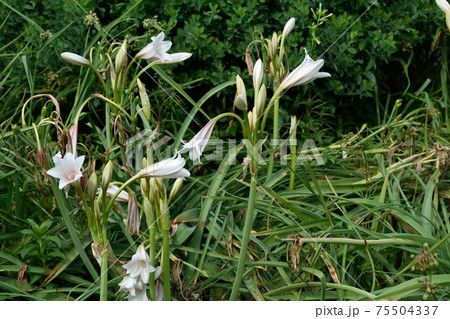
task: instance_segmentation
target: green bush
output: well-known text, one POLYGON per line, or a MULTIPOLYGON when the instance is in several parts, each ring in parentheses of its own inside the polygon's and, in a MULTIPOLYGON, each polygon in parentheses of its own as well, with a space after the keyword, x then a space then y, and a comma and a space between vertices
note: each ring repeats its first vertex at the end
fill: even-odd
MULTIPOLYGON (((180 66, 174 67, 171 73, 178 83, 190 83, 193 89, 188 92, 194 99, 200 97, 212 87, 234 78, 237 72, 249 84, 249 78, 244 58, 245 51, 252 38, 258 37, 257 30, 268 38, 275 31, 280 31, 289 18, 296 17, 296 26, 286 41, 291 70, 303 60, 304 52, 302 48, 306 47, 313 58, 322 57, 325 61, 324 70, 332 74, 330 81, 318 81, 307 88, 308 92, 302 92, 305 98, 319 96, 322 101, 338 114, 359 122, 375 117, 376 96, 379 91, 397 87, 398 92, 388 92, 394 94, 405 91, 407 81, 400 63, 395 61, 407 61, 411 53, 414 58, 412 65, 419 66, 426 64, 421 58, 430 58, 420 53, 429 50, 432 39, 424 38, 424 34, 434 34, 437 27, 443 25, 443 17, 437 6, 430 6, 426 0, 385 2, 331 0, 322 6, 333 14, 324 24, 317 26, 313 12, 319 8, 320 0, 278 0, 274 1, 252 0, 246 2, 229 0, 212 1, 208 0, 185 1, 169 0, 162 3, 155 1, 143 1, 132 14, 133 19, 126 19, 109 30, 110 36, 121 42, 125 36, 130 36, 137 50, 150 41, 150 37, 164 30, 167 38, 173 42, 172 52, 181 51, 193 52, 193 57, 180 66), (150 19, 151 26, 144 28, 144 19, 150 19), (349 107, 359 101, 363 107, 349 107)), ((67 66, 58 57, 63 50, 81 53, 96 31, 82 24, 87 11, 94 10, 104 28, 127 9, 139 1, 80 1, 81 8, 71 1, 50 0, 38 1, 1 1, 0 20, 3 24, 0 30, 0 43, 10 43, 17 38, 22 39, 0 49, 0 67, 6 71, 12 57, 19 51, 20 56, 9 70, 2 73, 9 76, 8 82, 2 83, 3 90, 13 83, 19 85, 33 77, 35 87, 20 86, 11 91, 11 95, 1 96, 4 117, 12 114, 17 97, 29 96, 30 90, 40 90, 49 85, 60 93, 67 84, 67 66), (48 30, 54 35, 50 38, 38 43, 39 35, 48 30), (56 84, 50 82, 56 75, 61 80, 56 84), (31 71, 30 75, 24 72, 26 62, 31 71), (17 12, 7 8, 5 3, 9 3, 17 12), (19 14, 27 15, 28 20, 19 14)), ((204 107, 217 111, 229 110, 232 104, 231 97, 234 89, 230 87, 204 107)), ((302 114, 298 99, 287 103, 289 112, 302 114)), ((422 83, 428 75, 419 73, 415 83, 422 83)), ((298 96, 297 88, 287 95, 298 96)), ((251 50, 253 60, 257 57, 258 52, 251 50)))

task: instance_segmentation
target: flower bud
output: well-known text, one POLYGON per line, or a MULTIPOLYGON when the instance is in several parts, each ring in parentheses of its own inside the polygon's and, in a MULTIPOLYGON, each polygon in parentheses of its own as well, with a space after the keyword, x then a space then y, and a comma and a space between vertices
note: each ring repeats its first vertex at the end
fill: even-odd
POLYGON ((267 94, 265 85, 263 84, 258 92, 258 94, 256 106, 256 115, 258 118, 261 114, 266 101, 267 94))
POLYGON ((41 118, 45 118, 47 113, 47 108, 45 105, 41 110, 41 118))
POLYGON ((154 213, 152 205, 148 198, 144 196, 143 198, 143 202, 144 212, 146 216, 147 226, 150 229, 155 229, 156 226, 154 213))
MULTIPOLYGON (((150 103, 144 84, 138 79, 137 78, 137 82, 139 90, 139 95, 141 100, 142 110, 145 117, 148 121, 150 121, 151 115, 151 107, 150 103)), ((146 165, 142 166, 145 167, 146 167, 146 165)))
POLYGON ((169 231, 171 228, 170 213, 166 202, 160 198, 159 203, 159 219, 162 231, 169 231))
POLYGON ((73 53, 67 52, 63 52, 61 55, 62 58, 68 62, 75 65, 86 66, 88 66, 92 64, 85 58, 79 55, 73 53))
POLYGON ((239 75, 236 75, 236 82, 237 90, 234 101, 234 105, 240 110, 245 111, 247 108, 247 102, 246 89, 244 83, 242 79, 239 75))
POLYGON ((263 76, 263 64, 261 60, 262 59, 258 59, 254 66, 253 73, 253 85, 255 90, 258 90, 262 82, 263 76))
POLYGON ((125 40, 119 50, 116 56, 115 61, 115 70, 117 73, 121 73, 122 70, 126 64, 127 56, 127 41, 125 40))
POLYGON ((134 192, 130 191, 127 193, 129 194, 128 211, 127 220, 127 224, 126 226, 127 230, 131 235, 136 234, 139 232, 140 222, 140 218, 138 204, 136 196, 134 192))
POLYGON ((36 156, 39 163, 44 173, 44 175, 47 171, 47 161, 46 156, 44 153, 43 149, 39 146, 37 152, 36 156))
POLYGON ((112 161, 108 161, 108 162, 104 168, 103 171, 102 176, 101 187, 105 193, 109 186, 110 181, 112 176, 113 169, 113 165, 112 161))
POLYGON ((163 192, 165 188, 164 187, 163 181, 162 178, 154 178, 155 182, 156 190, 159 192, 163 192))
POLYGON ((293 29, 295 25, 295 18, 290 18, 286 24, 285 25, 282 34, 282 38, 285 38, 293 29))
POLYGON ((91 202, 92 202, 96 199, 95 198, 97 191, 97 176, 95 172, 96 171, 93 171, 89 178, 88 182, 87 183, 87 194, 90 201, 91 202))
POLYGON ((278 37, 276 32, 274 32, 272 37, 271 42, 269 39, 268 47, 269 55, 270 59, 274 59, 276 55, 276 53, 278 46, 278 37))
POLYGON ((169 195, 169 197, 168 201, 170 202, 173 198, 178 192, 181 188, 184 181, 182 178, 178 178, 173 185, 169 195))

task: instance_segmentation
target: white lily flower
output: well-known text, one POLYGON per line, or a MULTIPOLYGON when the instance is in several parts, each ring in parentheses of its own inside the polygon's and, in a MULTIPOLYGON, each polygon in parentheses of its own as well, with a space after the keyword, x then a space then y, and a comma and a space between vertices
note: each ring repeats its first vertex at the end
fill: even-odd
POLYGON ((123 266, 126 270, 127 275, 123 279, 119 284, 120 288, 119 291, 124 291, 129 293, 128 298, 129 301, 148 301, 146 293, 146 285, 149 280, 149 274, 154 271, 155 275, 155 279, 160 275, 161 271, 161 267, 153 268, 149 263, 149 257, 146 251, 145 252, 145 247, 141 244, 138 248, 136 252, 132 257, 131 261, 123 266))
POLYGON ((295 18, 290 18, 286 24, 285 25, 282 33, 282 37, 285 38, 293 29, 295 25, 295 18))
POLYGON ((76 157, 73 153, 67 152, 62 159, 60 152, 53 157, 55 167, 47 171, 47 174, 55 178, 59 178, 59 189, 63 189, 67 185, 74 183, 82 177, 81 167, 84 161, 84 156, 76 157))
POLYGON ((200 163, 200 158, 209 140, 213 130, 216 120, 212 119, 187 143, 184 144, 183 149, 179 153, 189 152, 189 158, 193 161, 199 161, 200 163))
POLYGON ((149 264, 149 257, 146 251, 145 252, 145 247, 141 244, 138 248, 136 252, 132 257, 131 261, 122 267, 127 270, 127 274, 131 277, 140 277, 140 278, 144 284, 148 284, 149 276, 150 272, 155 272, 156 269, 149 264))
POLYGON ((149 177, 172 178, 184 178, 190 176, 190 172, 184 168, 186 161, 181 157, 178 152, 174 157, 155 163, 144 168, 138 173, 142 177, 149 177))
POLYGON ((61 55, 62 58, 68 62, 75 65, 88 66, 91 64, 87 59, 77 54, 69 52, 63 52, 61 55))
POLYGON ((239 75, 236 75, 236 84, 237 90, 236 95, 234 101, 234 105, 240 110, 245 111, 247 108, 247 102, 246 89, 244 83, 242 79, 239 75))
POLYGON ((319 72, 319 69, 324 65, 324 60, 322 59, 315 61, 310 57, 306 49, 305 50, 305 57, 304 61, 284 78, 280 85, 280 89, 284 90, 291 87, 305 84, 313 81, 319 78, 330 77, 331 75, 326 72, 319 72))
POLYGON ((263 76, 263 64, 261 60, 262 59, 258 59, 254 66, 253 73, 253 85, 256 91, 260 86, 262 82, 263 76))
POLYGON ((135 57, 139 59, 152 60, 158 60, 162 62, 167 61, 171 61, 174 59, 171 54, 166 53, 172 46, 172 41, 164 41, 164 32, 160 32, 157 37, 151 37, 152 42, 143 48, 135 57))

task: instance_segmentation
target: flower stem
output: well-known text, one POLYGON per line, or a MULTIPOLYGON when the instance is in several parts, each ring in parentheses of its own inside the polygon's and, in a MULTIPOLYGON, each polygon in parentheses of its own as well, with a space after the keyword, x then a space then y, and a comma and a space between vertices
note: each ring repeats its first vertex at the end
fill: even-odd
POLYGON ((253 222, 253 215, 255 203, 256 190, 257 182, 257 173, 255 172, 252 176, 251 180, 248 206, 245 218, 245 221, 242 238, 241 245, 235 280, 233 286, 230 298, 231 302, 237 300, 237 296, 241 285, 245 264, 250 232, 253 222))
POLYGON ((101 270, 100 291, 100 301, 107 301, 107 293, 108 273, 108 252, 106 246, 103 246, 103 250, 101 254, 101 270))
MULTIPOLYGON (((150 235, 150 252, 149 257, 150 257, 149 261, 151 266, 156 267, 156 229, 153 227, 152 229, 151 227, 149 231, 150 235)), ((151 271, 149 279, 149 290, 150 300, 154 301, 156 300, 155 289, 155 273, 151 271)))
POLYGON ((277 146, 277 141, 279 137, 279 99, 276 99, 274 103, 273 124, 273 134, 272 139, 274 143, 272 149, 270 156, 268 169, 267 171, 267 175, 266 179, 267 179, 272 175, 274 163, 274 158, 277 146))
POLYGON ((295 173, 297 157, 297 151, 296 146, 295 144, 291 144, 290 147, 291 158, 290 167, 290 175, 289 186, 288 190, 293 192, 295 180, 295 173))
POLYGON ((162 263, 163 278, 164 296, 166 301, 170 301, 171 299, 171 292, 170 271, 170 267, 169 256, 170 252, 169 247, 169 231, 164 230, 166 231, 163 231, 163 242, 162 263))

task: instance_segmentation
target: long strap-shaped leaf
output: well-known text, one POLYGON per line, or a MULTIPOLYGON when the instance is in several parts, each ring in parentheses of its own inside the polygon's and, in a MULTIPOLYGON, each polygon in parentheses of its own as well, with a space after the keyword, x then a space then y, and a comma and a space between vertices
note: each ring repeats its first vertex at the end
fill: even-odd
POLYGON ((65 199, 64 199, 61 191, 57 188, 55 180, 51 184, 56 200, 57 204, 65 223, 71 237, 73 243, 84 264, 94 280, 98 280, 99 276, 90 260, 85 252, 80 240, 77 232, 75 228, 69 215, 69 211, 67 208, 65 199))
MULTIPOLYGON (((216 196, 218 190, 221 185, 224 178, 230 166, 230 163, 233 163, 236 157, 241 149, 242 151, 243 145, 241 144, 231 150, 221 163, 215 174, 211 178, 212 183, 211 184, 207 195, 208 198, 203 202, 197 226, 194 232, 192 240, 189 246, 195 249, 200 249, 201 241, 207 217, 210 211, 214 200, 213 199, 209 199, 209 196, 216 196)), ((198 257, 200 255, 193 253, 195 254, 190 254, 188 261, 192 265, 196 266, 198 257)), ((192 269, 187 269, 186 273, 186 277, 189 283, 193 280, 194 274, 192 269)))

